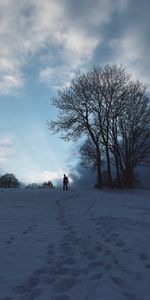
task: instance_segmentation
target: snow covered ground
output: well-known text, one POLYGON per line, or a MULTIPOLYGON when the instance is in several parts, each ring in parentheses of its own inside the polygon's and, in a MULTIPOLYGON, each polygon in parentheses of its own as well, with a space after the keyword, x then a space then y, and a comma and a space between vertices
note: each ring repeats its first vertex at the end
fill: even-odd
POLYGON ((0 189, 0 300, 86 300, 150 300, 150 191, 143 190, 133 191, 102 191, 87 189, 63 191, 59 189, 44 190, 34 190, 22 189, 12 190, 0 189))

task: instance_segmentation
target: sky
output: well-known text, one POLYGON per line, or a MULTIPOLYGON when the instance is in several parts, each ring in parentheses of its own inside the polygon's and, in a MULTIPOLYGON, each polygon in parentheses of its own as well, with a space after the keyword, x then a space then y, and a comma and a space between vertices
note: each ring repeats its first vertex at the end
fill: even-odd
POLYGON ((79 160, 74 143, 64 141, 57 135, 53 135, 48 128, 47 121, 56 119, 57 113, 56 107, 51 106, 50 99, 57 94, 57 90, 65 87, 79 70, 88 70, 95 64, 101 65, 115 63, 121 65, 136 78, 148 84, 150 75, 150 2, 146 0, 75 0, 0 0, 0 174, 9 173, 14 173, 19 180, 25 182, 42 182, 48 180, 54 181, 65 173, 76 172, 79 160))

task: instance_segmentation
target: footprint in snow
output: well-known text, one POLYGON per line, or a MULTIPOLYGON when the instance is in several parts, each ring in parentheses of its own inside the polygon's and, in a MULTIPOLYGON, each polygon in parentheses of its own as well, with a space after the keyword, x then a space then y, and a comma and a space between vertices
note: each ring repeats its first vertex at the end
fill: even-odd
POLYGON ((66 294, 62 294, 64 295, 61 295, 57 297, 54 298, 54 300, 69 300, 70 299, 68 295, 66 294))
POLYGON ((49 251, 47 252, 49 256, 52 256, 50 257, 54 256, 54 250, 53 249, 49 249, 51 250, 47 250, 49 251))
POLYGON ((124 248, 123 251, 125 253, 129 253, 131 251, 127 248, 124 248))
POLYGON ((15 237, 10 237, 10 239, 6 241, 6 244, 11 244, 14 239, 15 241, 15 237))
POLYGON ((32 227, 28 227, 27 229, 22 232, 22 234, 26 234, 33 231, 33 228, 32 227))
POLYGON ((58 268, 57 273, 59 275, 65 275, 70 273, 70 269, 67 267, 62 267, 62 266, 58 268))
POLYGON ((44 267, 42 268, 40 268, 34 271, 33 273, 35 276, 39 276, 44 273, 46 273, 47 269, 44 267))
POLYGON ((104 254, 106 255, 104 256, 107 256, 111 254, 112 253, 111 250, 105 250, 104 254))
POLYGON ((96 274, 92 275, 91 279, 94 280, 102 279, 100 278, 104 275, 101 273, 94 273, 96 274))
POLYGON ((120 242, 119 240, 116 244, 117 247, 124 247, 125 246, 125 242, 124 242, 120 240, 120 242))
POLYGON ((34 276, 30 278, 26 281, 26 286, 30 288, 30 289, 35 287, 39 285, 39 277, 35 276, 34 276))
POLYGON ((31 231, 33 231, 33 229, 34 228, 30 227, 28 228, 28 232, 31 231))
POLYGON ((69 230, 73 229, 73 226, 72 225, 68 225, 68 230, 71 229, 69 230))
POLYGON ((12 291, 17 295, 24 294, 29 292, 29 288, 27 286, 21 285, 19 285, 14 287, 13 286, 12 291))
POLYGON ((68 254, 68 255, 72 253, 72 249, 68 246, 63 246, 65 247, 60 247, 60 249, 63 253, 64 251, 64 254, 68 254))
POLYGON ((114 259, 113 262, 118 265, 119 264, 119 260, 118 259, 114 259))
POLYGON ((144 261, 148 260, 148 255, 145 253, 140 253, 140 255, 139 256, 142 261, 144 261))
POLYGON ((6 244, 11 244, 12 242, 13 241, 10 240, 6 241, 6 244))
POLYGON ((106 238, 104 241, 107 243, 111 243, 113 241, 109 238, 106 238))
POLYGON ((83 251, 81 248, 80 252, 81 256, 87 257, 86 256, 88 255, 88 251, 83 249, 83 251))
POLYGON ((37 288, 37 287, 39 283, 39 278, 34 276, 34 277, 29 278, 24 284, 20 285, 18 285, 12 288, 12 291, 17 295, 29 294, 30 292, 30 298, 29 295, 27 299, 29 300, 31 299, 31 300, 38 296, 41 292, 41 289, 37 288), (31 290, 34 289, 34 292, 31 290), (36 297, 35 295, 36 293, 36 297))
POLYGON ((110 277, 113 282, 118 285, 122 287, 123 285, 124 287, 124 280, 121 278, 116 276, 112 276, 110 277))
POLYGON ((126 292, 126 290, 123 294, 126 298, 128 300, 137 300, 136 295, 132 294, 134 293, 126 292))
POLYGON ((51 259, 47 259, 46 262, 49 266, 50 265, 54 262, 54 260, 50 258, 51 259))
POLYGON ((67 225, 66 221, 62 221, 59 223, 63 226, 67 225))
POLYGON ((150 264, 146 264, 145 267, 150 270, 150 264))
POLYGON ((52 245, 48 246, 47 250, 48 248, 47 254, 48 252, 48 256, 53 257, 55 253, 55 249, 53 245, 52 245))
POLYGON ((71 257, 69 257, 67 258, 63 260, 62 259, 62 264, 69 265, 74 265, 75 263, 74 259, 71 257))
POLYGON ((99 269, 100 267, 104 267, 105 265, 106 264, 102 261, 97 260, 95 261, 94 261, 88 264, 87 269, 88 274, 90 272, 92 272, 96 270, 94 269, 99 269))
POLYGON ((64 293, 71 289, 75 284, 75 279, 73 278, 66 278, 59 281, 59 282, 54 285, 53 290, 57 293, 64 293))
POLYGON ((43 283, 47 285, 48 283, 48 285, 52 284, 56 281, 56 277, 52 276, 47 274, 47 275, 42 278, 41 279, 41 283, 43 283))
POLYGON ((48 250, 54 249, 54 244, 50 244, 47 246, 48 250))
POLYGON ((143 278, 142 274, 139 272, 137 272, 135 278, 137 280, 142 280, 143 278))
POLYGON ((97 254, 96 254, 92 252, 88 254, 88 259, 91 260, 96 260, 97 258, 97 254))
POLYGON ((102 245, 97 245, 93 248, 98 252, 101 252, 103 249, 102 245))
POLYGON ((51 277, 55 277, 57 275, 57 271, 56 266, 51 266, 47 271, 47 272, 51 277))
POLYGON ((80 276, 81 272, 81 270, 77 269, 76 270, 75 268, 71 270, 71 274, 73 277, 77 277, 80 276))
POLYGON ((37 289, 32 290, 30 294, 28 294, 27 299, 28 300, 33 300, 39 296, 41 294, 42 290, 42 289, 39 288, 37 289))

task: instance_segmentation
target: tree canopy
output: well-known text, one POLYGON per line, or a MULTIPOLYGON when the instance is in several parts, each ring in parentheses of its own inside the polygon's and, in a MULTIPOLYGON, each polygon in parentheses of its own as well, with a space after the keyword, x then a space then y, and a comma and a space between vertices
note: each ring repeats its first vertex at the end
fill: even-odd
POLYGON ((14 188, 19 187, 20 184, 18 180, 15 176, 14 174, 7 173, 5 174, 4 175, 0 177, 0 187, 7 188, 16 187, 14 188))

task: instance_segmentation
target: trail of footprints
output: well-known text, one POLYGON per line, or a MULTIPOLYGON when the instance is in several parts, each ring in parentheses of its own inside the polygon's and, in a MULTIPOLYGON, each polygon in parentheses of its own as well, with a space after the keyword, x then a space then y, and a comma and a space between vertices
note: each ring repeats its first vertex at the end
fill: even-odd
MULTIPOLYGON (((34 231, 34 230, 37 226, 38 225, 34 222, 30 227, 29 225, 26 229, 25 227, 25 230, 24 230, 20 233, 24 235, 31 233, 30 232, 34 231)), ((4 242, 7 244, 12 244, 14 240, 15 242, 16 238, 17 237, 12 236, 11 235, 9 239, 4 242)))
MULTIPOLYGON (((85 298, 94 299, 94 292, 100 283, 100 281, 106 273, 115 286, 121 288, 124 299, 131 300, 136 300, 136 296, 131 291, 127 291, 123 277, 115 276, 115 273, 119 270, 122 275, 125 273, 131 278, 136 280, 140 280, 143 278, 141 273, 134 273, 125 268, 113 251, 112 249, 112 245, 128 255, 131 251, 119 237, 118 230, 118 226, 122 226, 125 221, 120 218, 116 223, 116 218, 107 217, 95 218, 93 213, 90 214, 90 219, 89 221, 93 227, 93 234, 92 236, 86 232, 84 235, 80 236, 79 232, 76 231, 70 220, 74 215, 66 213, 62 200, 57 200, 56 204, 58 208, 58 221, 61 225, 63 232, 64 232, 63 237, 59 245, 49 244, 47 250, 47 257, 43 267, 35 270, 30 278, 25 282, 12 288, 12 292, 14 296, 2 298, 1 300, 32 300, 38 298, 41 294, 44 300, 75 300, 70 295, 73 289, 77 291, 78 299, 80 300, 79 296, 78 285, 86 285, 87 291, 87 295, 81 296, 81 299, 85 298), (47 290, 50 298, 48 299, 44 298, 43 293, 47 290), (98 235, 101 235, 101 242, 99 242, 98 235)), ((149 257, 147 253, 139 253, 138 255, 140 260, 144 263, 146 268, 150 271, 149 257)), ((27 234, 30 228, 28 228, 23 234, 27 234)), ((127 226, 129 225, 129 220, 126 220, 127 226)))

